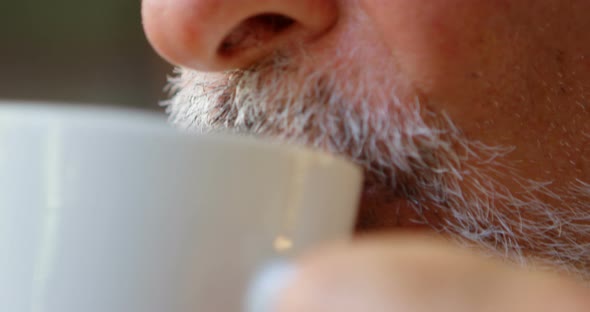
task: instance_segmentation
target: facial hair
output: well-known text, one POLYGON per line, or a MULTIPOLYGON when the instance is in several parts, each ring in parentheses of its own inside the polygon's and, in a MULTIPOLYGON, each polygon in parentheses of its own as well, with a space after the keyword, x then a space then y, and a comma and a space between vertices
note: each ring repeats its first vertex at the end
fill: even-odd
POLYGON ((179 127, 203 133, 216 132, 230 132, 253 135, 312 147, 347 158, 363 167, 365 172, 364 199, 376 205, 387 205, 399 200, 406 201, 417 216, 414 222, 424 224, 466 246, 476 246, 487 252, 524 265, 550 266, 585 279, 590 279, 590 184, 577 180, 564 189, 552 188, 550 182, 532 181, 521 176, 505 158, 515 147, 492 146, 467 138, 445 113, 429 109, 427 100, 417 97, 411 100, 401 100, 394 84, 385 74, 378 75, 353 65, 358 63, 355 52, 335 57, 339 62, 320 65, 280 53, 246 69, 230 71, 222 74, 210 74, 179 68, 171 83, 173 97, 166 103, 171 122, 179 127), (521 186, 517 192, 499 181, 521 186))

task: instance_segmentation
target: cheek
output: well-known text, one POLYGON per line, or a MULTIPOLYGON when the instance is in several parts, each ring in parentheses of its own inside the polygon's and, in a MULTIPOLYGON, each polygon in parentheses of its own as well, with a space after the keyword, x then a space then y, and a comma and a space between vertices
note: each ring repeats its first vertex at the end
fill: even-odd
POLYGON ((483 140, 488 139, 487 133, 494 133, 491 142, 497 142, 499 137, 505 137, 510 141, 510 131, 516 123, 508 117, 525 108, 501 106, 497 103, 522 103, 526 88, 526 58, 521 57, 530 44, 529 39, 522 35, 523 13, 527 1, 479 0, 437 0, 425 1, 403 0, 364 0, 365 8, 382 38, 398 64, 401 76, 410 82, 415 90, 427 99, 427 105, 436 111, 445 111, 457 125, 467 133, 483 140), (498 127, 504 129, 506 133, 498 134, 498 127), (490 132, 486 126, 496 130, 490 132))
POLYGON ((419 89, 428 94, 438 94, 455 90, 460 86, 481 76, 483 71, 499 68, 498 59, 506 60, 505 55, 500 59, 500 54, 505 53, 510 41, 504 30, 508 24, 510 6, 507 1, 471 0, 437 0, 425 1, 403 0, 364 0, 364 6, 389 49, 398 62, 403 75, 414 82, 419 89))

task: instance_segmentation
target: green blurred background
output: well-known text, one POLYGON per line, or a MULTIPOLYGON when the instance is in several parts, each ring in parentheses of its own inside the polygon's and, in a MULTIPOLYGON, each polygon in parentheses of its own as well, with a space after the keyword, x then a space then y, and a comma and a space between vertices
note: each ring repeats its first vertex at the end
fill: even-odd
POLYGON ((163 89, 172 67, 159 58, 149 46, 142 31, 140 15, 140 0, 54 0, 50 1, 36 0, 0 0, 0 99, 22 99, 60 101, 114 105, 162 111, 158 104, 166 95, 163 89))

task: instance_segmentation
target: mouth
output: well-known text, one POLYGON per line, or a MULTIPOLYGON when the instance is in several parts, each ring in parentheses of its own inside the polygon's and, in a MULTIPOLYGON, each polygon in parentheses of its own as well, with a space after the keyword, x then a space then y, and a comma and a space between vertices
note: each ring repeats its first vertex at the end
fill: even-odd
POLYGON ((286 57, 279 55, 269 63, 261 64, 251 69, 228 73, 219 79, 199 79, 199 73, 185 72, 196 75, 194 89, 183 89, 177 95, 178 106, 170 106, 177 109, 172 117, 172 122, 194 130, 208 132, 212 131, 235 132, 309 147, 345 157, 364 168, 366 180, 356 226, 357 232, 402 228, 407 229, 426 229, 431 223, 429 218, 422 214, 424 208, 421 203, 422 184, 432 185, 422 180, 420 185, 416 179, 428 180, 429 162, 436 161, 434 150, 439 146, 438 138, 433 136, 428 139, 415 140, 414 133, 427 137, 432 130, 421 120, 419 108, 402 102, 395 98, 384 101, 375 98, 375 90, 343 84, 344 79, 334 71, 307 70, 298 68, 286 57), (194 105, 180 106, 185 98, 194 105), (421 168, 422 172, 415 170, 416 166, 421 168))
POLYGON ((413 208, 409 200, 402 199, 398 199, 392 202, 386 204, 376 205, 372 199, 363 198, 361 202, 354 229, 356 235, 361 235, 366 233, 401 230, 408 232, 420 231, 421 232, 433 230, 413 208))
POLYGON ((363 189, 355 226, 355 234, 363 234, 369 232, 377 232, 402 230, 406 232, 421 231, 421 232, 433 230, 434 224, 441 219, 435 210, 428 209, 422 201, 418 200, 418 196, 413 196, 409 194, 418 194, 419 191, 414 183, 409 182, 402 184, 398 183, 396 187, 383 183, 373 178, 371 174, 365 173, 367 178, 363 189))

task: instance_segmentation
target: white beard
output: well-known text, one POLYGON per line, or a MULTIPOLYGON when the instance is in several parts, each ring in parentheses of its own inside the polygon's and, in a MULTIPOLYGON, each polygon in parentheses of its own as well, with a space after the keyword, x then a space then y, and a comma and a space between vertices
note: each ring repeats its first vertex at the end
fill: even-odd
MULTIPOLYGON (((321 68, 296 67, 290 58, 278 54, 275 58, 246 70, 238 70, 218 75, 201 73, 185 69, 178 69, 178 76, 170 80, 174 96, 167 103, 171 122, 183 128, 204 132, 227 131, 250 134, 318 148, 328 152, 345 156, 365 168, 368 194, 387 193, 381 198, 409 200, 421 219, 417 220, 466 244, 481 246, 492 253, 523 264, 539 263, 562 269, 586 279, 590 278, 590 184, 578 180, 566 189, 551 189, 551 183, 533 181, 523 178, 506 163, 505 157, 513 148, 486 145, 481 142, 467 140, 444 113, 437 114, 422 108, 418 99, 410 103, 402 103, 396 95, 394 86, 382 77, 376 78, 351 66, 334 68, 333 63, 321 68), (500 182, 509 180, 522 186, 522 191, 514 192, 500 182), (429 211, 441 216, 435 224, 426 216, 429 211), (558 205, 545 203, 547 198, 558 205)), ((350 63, 354 64, 354 53, 349 54, 350 63)))

